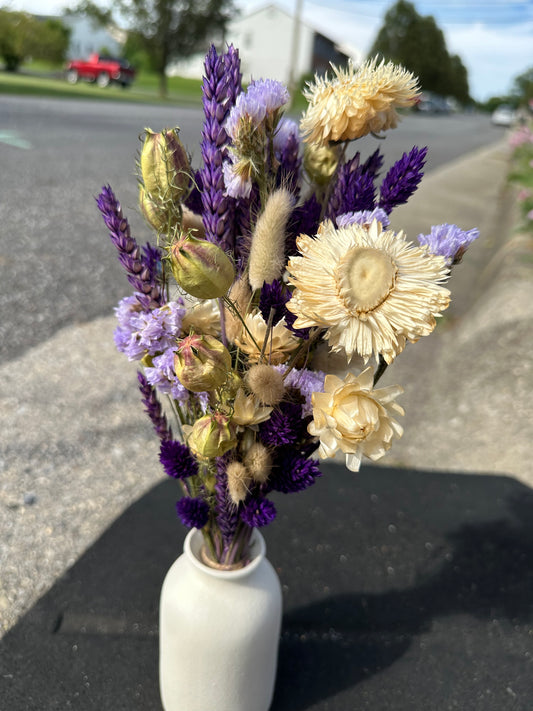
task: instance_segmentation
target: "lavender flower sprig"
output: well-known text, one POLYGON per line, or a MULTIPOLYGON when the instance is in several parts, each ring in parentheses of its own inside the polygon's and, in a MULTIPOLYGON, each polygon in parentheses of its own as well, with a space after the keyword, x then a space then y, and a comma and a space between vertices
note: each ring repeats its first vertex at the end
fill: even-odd
POLYGON ((148 310, 160 306, 163 300, 162 291, 158 283, 158 273, 157 269, 160 262, 159 250, 148 244, 141 251, 135 239, 131 236, 130 227, 128 221, 123 215, 121 206, 110 186, 106 185, 102 190, 96 201, 105 223, 109 231, 111 240, 117 249, 119 260, 126 271, 128 280, 139 294, 139 300, 144 309, 148 310))
POLYGON ((207 239, 218 244, 226 251, 234 251, 234 201, 226 195, 222 163, 227 151, 228 138, 224 124, 240 90, 241 75, 239 70, 240 62, 237 50, 230 46, 227 53, 219 56, 213 45, 205 58, 205 76, 203 86, 203 102, 205 121, 202 133, 201 150, 204 166, 200 172, 202 187, 203 220, 207 239))
POLYGON ((375 167, 372 161, 368 165, 371 170, 366 171, 366 164, 360 165, 360 156, 358 152, 354 157, 342 165, 338 171, 338 176, 326 209, 326 217, 334 219, 341 214, 357 211, 370 210, 374 209, 376 189, 374 183, 375 175, 373 171, 375 167))
POLYGON ((390 214, 393 208, 399 205, 406 203, 411 196, 416 190, 423 176, 423 169, 427 152, 427 147, 421 148, 414 146, 409 153, 404 153, 402 157, 390 168, 381 185, 378 206, 390 214))
POLYGON ((143 373, 138 372, 137 376, 145 410, 152 422, 155 431, 162 442, 164 442, 172 440, 172 431, 164 414, 154 389, 149 383, 143 373))

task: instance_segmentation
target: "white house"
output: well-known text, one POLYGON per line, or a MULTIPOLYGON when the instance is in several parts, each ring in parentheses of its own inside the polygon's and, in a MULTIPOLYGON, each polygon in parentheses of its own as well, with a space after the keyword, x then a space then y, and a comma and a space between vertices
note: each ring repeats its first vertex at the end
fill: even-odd
MULTIPOLYGON (((363 57, 360 52, 339 45, 302 20, 296 21, 294 16, 274 4, 268 4, 249 13, 235 18, 228 26, 223 42, 214 42, 216 46, 222 49, 225 44, 232 44, 239 49, 244 83, 252 79, 269 78, 279 80, 290 86, 293 81, 297 83, 302 76, 325 72, 329 67, 329 63, 345 64, 350 56, 357 62, 363 57)), ((203 61, 205 52, 172 64, 167 70, 170 75, 185 76, 191 78, 201 78, 204 72, 203 61)))

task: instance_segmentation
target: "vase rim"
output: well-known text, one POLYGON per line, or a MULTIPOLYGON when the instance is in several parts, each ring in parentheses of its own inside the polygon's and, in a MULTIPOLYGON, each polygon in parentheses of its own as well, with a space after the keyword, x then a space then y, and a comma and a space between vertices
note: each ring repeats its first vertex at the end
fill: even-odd
POLYGON ((220 579, 230 580, 234 580, 248 576, 257 568, 266 555, 266 545, 263 535, 256 529, 253 530, 250 541, 249 548, 251 559, 249 563, 241 568, 230 570, 226 570, 214 568, 207 565, 201 560, 200 553, 204 540, 201 530, 194 528, 189 531, 184 542, 184 553, 194 566, 209 576, 220 579))

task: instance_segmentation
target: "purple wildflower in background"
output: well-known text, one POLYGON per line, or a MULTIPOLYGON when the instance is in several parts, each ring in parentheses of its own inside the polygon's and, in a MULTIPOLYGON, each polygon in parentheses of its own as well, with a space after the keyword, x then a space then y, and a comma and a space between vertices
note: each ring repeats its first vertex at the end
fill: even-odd
POLYGON ((380 222, 385 229, 391 223, 387 214, 382 208, 376 208, 371 211, 367 210, 341 214, 336 219, 336 224, 339 228, 348 226, 355 223, 360 225, 369 224, 376 220, 380 222))
POLYGON ((184 479, 198 474, 198 466, 191 454, 187 446, 178 441, 172 440, 161 441, 159 458, 166 474, 173 478, 184 479))
POLYGON ((414 146, 409 153, 404 153, 402 157, 389 169, 380 187, 380 195, 378 206, 390 214, 393 208, 399 205, 406 203, 411 196, 416 190, 423 176, 423 169, 425 162, 427 151, 427 147, 421 148, 414 146))
POLYGON ((202 529, 207 524, 209 517, 209 506, 205 501, 199 498, 193 498, 185 497, 177 501, 176 506, 177 513, 183 525, 190 528, 202 529))
POLYGON ((479 237, 479 230, 475 228, 467 231, 461 230, 457 225, 445 224, 430 227, 432 232, 428 235, 419 234, 417 239, 420 245, 427 245, 433 254, 445 257, 447 261, 450 265, 459 263, 463 255, 470 244, 479 237))
MULTIPOLYGON (((306 369, 299 369, 293 368, 285 378, 284 382, 287 387, 293 387, 298 389, 305 400, 302 406, 302 416, 307 417, 311 415, 313 410, 312 401, 312 392, 324 392, 325 373, 321 371, 314 371, 306 369)), ((280 372, 284 374, 287 369, 287 365, 273 366, 280 372)))
POLYGON ((218 244, 226 251, 233 251, 235 245, 234 206, 230 197, 224 195, 225 188, 222 167, 223 161, 227 153, 228 139, 224 124, 240 90, 240 62, 238 52, 231 45, 226 54, 217 55, 216 49, 212 45, 205 59, 205 74, 202 88, 205 119, 202 131, 201 153, 204 165, 200 173, 202 209, 203 220, 207 239, 218 244))
POLYGON ((268 446, 275 447, 288 444, 294 444, 301 437, 304 420, 302 418, 302 408, 300 404, 289 402, 281 402, 279 406, 273 410, 270 418, 259 425, 260 436, 263 443, 268 446))
POLYGON ((270 484, 274 490, 284 493, 295 493, 306 489, 315 483, 316 478, 320 477, 322 474, 317 460, 304 457, 290 448, 286 447, 277 452, 276 465, 274 469, 270 484))
POLYGON ((148 382, 143 373, 138 372, 137 375, 143 403, 147 414, 152 422, 155 432, 162 441, 172 440, 172 433, 166 417, 157 398, 154 388, 148 382))
POLYGON ((109 185, 103 187, 101 192, 96 201, 105 223, 109 231, 111 240, 117 249, 119 260, 126 271, 128 280, 138 294, 137 299, 146 310, 162 305, 162 293, 158 283, 159 250, 148 245, 141 250, 136 241, 131 235, 129 223, 123 215, 121 206, 109 185))
POLYGON ((247 525, 253 528, 263 527, 271 523, 276 518, 276 509, 274 504, 270 501, 266 499, 262 499, 252 498, 244 507, 241 514, 242 521, 247 525))

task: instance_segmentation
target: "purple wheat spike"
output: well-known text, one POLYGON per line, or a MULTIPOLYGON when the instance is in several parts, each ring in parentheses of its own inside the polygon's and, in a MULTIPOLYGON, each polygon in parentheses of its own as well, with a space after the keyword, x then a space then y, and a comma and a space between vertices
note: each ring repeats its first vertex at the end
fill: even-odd
POLYGON ((380 196, 378 205, 389 214, 394 207, 406 203, 409 198, 416 190, 423 176, 423 169, 427 152, 427 147, 421 148, 414 146, 408 154, 404 153, 402 157, 389 169, 380 187, 380 196))
POLYGON ((241 89, 240 61, 238 51, 230 46, 226 54, 218 55, 213 45, 205 58, 205 73, 203 85, 203 103, 205 118, 202 134, 201 150, 204 166, 200 173, 202 189, 203 220, 207 239, 218 244, 226 251, 233 252, 235 246, 234 213, 234 200, 224 194, 225 187, 222 169, 222 163, 227 149, 228 137, 223 125, 241 89))
POLYGON ((340 169, 326 212, 327 218, 334 219, 343 213, 366 210, 373 210, 375 202, 374 174, 370 171, 365 171, 365 164, 360 166, 360 157, 358 152, 353 158, 345 163, 340 169))
POLYGON ((224 551, 221 559, 225 556, 233 541, 239 522, 239 516, 238 509, 229 498, 226 471, 227 457, 221 457, 217 459, 217 471, 215 489, 216 506, 215 510, 217 523, 222 535, 224 551))
POLYGON ((152 422, 155 432, 162 441, 168 441, 172 440, 172 432, 166 417, 163 412, 160 404, 158 400, 154 388, 148 382, 145 376, 139 371, 137 375, 143 403, 145 406, 145 410, 152 422))
POLYGON ((103 187, 101 192, 96 201, 105 223, 109 231, 111 240, 117 249, 119 260, 126 271, 128 280, 139 295, 139 300, 142 306, 147 310, 161 306, 162 302, 162 292, 158 282, 158 269, 160 262, 160 251, 148 244, 141 250, 136 241, 131 235, 129 224, 127 220, 123 215, 121 206, 109 185, 103 187))
POLYGON ((384 160, 379 148, 373 153, 369 156, 365 162, 362 167, 362 172, 371 174, 375 177, 377 177, 382 166, 384 160))

